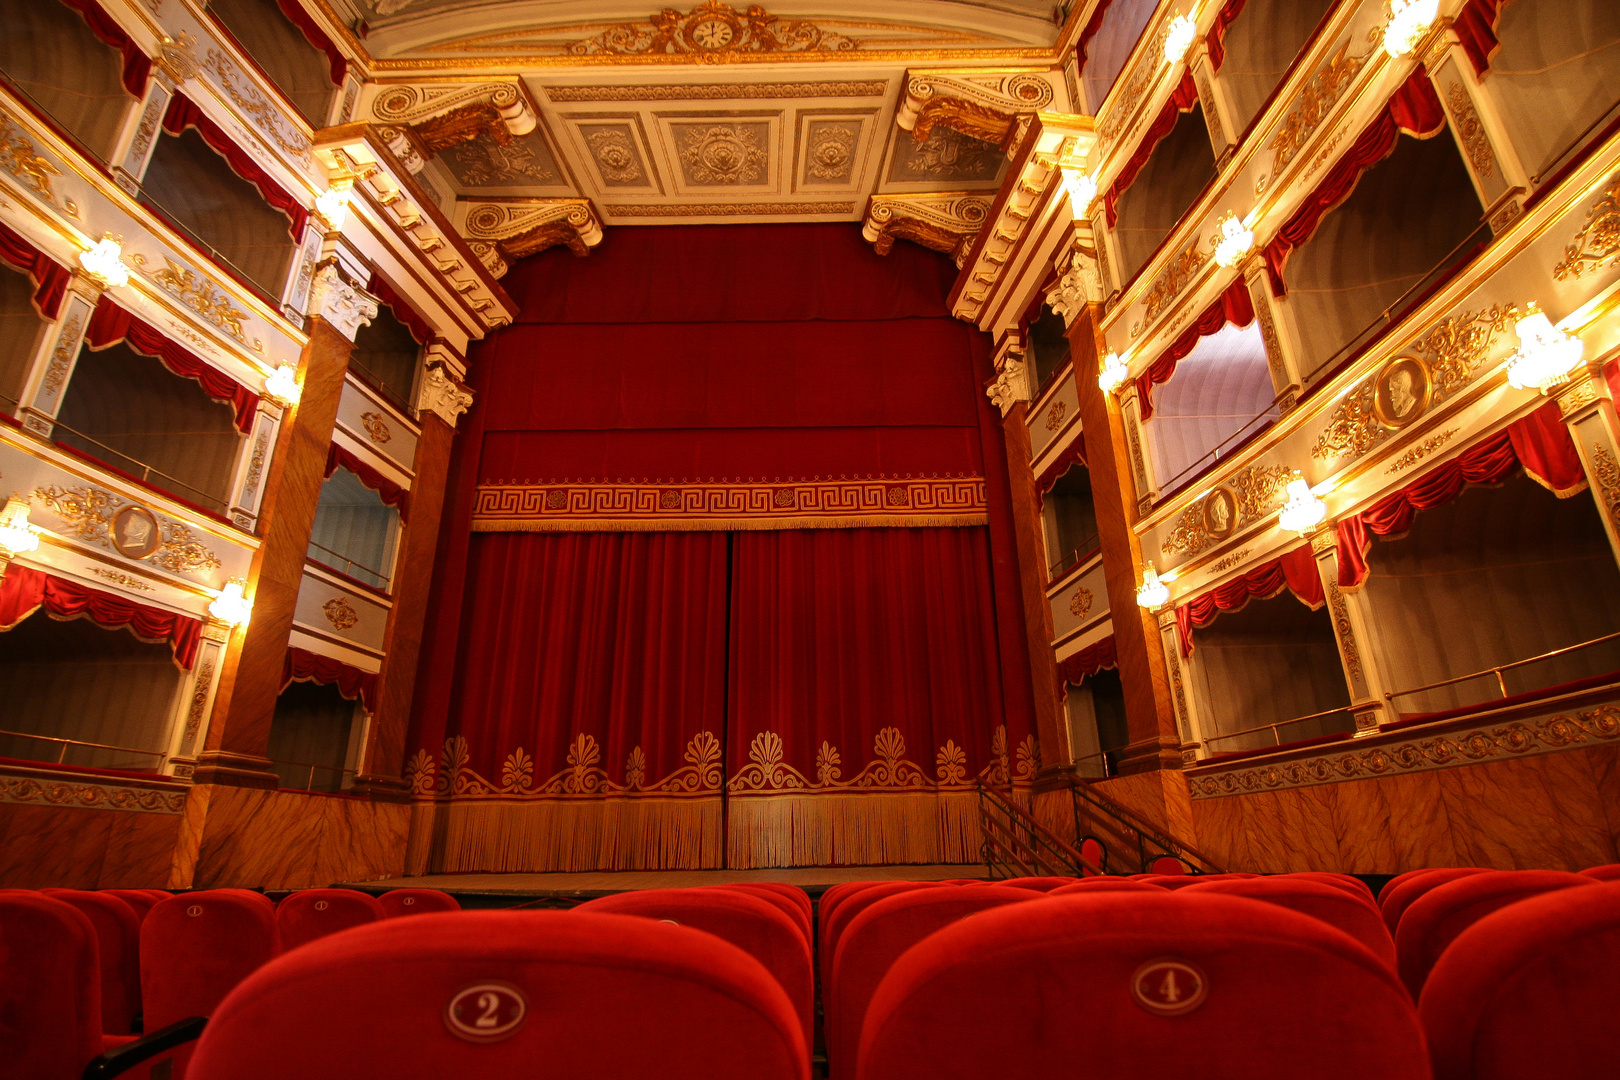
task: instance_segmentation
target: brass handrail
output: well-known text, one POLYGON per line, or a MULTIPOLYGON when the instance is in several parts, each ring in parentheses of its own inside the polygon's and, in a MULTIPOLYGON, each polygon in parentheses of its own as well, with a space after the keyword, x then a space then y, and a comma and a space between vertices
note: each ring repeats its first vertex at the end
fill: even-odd
MULTIPOLYGON (((1032 839, 1037 839, 1054 853, 1069 862, 1070 866, 1062 869, 1070 869, 1076 872, 1088 871, 1094 874, 1103 874, 1101 867, 1049 831, 1031 815, 980 781, 978 785, 982 812, 983 803, 987 801, 1004 815, 1013 829, 1022 828, 1029 832, 1032 839)), ((1041 862, 1039 853, 1032 841, 1028 855, 1041 862)), ((991 821, 988 815, 981 812, 981 821, 991 821)), ((995 823, 999 829, 1001 823, 995 823)))
POLYGON ((65 765, 65 754, 69 746, 82 746, 101 749, 107 749, 125 753, 130 753, 157 758, 161 762, 167 756, 165 751, 149 751, 133 748, 58 737, 4 730, 0 730, 0 737, 20 737, 63 744, 56 763, 65 765))
POLYGON ((272 764, 289 765, 310 769, 305 791, 313 791, 313 774, 316 769, 327 771, 338 772, 341 776, 356 772, 354 768, 339 767, 279 759, 272 759, 272 764))
POLYGON ((1352 712, 1352 706, 1348 705, 1269 724, 1260 725, 1249 729, 1212 736, 1201 741, 1206 746, 1215 741, 1231 739, 1269 729, 1273 732, 1278 745, 1282 745, 1277 729, 1282 726, 1286 726, 1343 712, 1352 712))
POLYGON ((1386 700, 1392 702, 1395 697, 1407 696, 1429 690, 1468 681, 1492 674, 1496 675, 1499 689, 1503 698, 1509 697, 1502 676, 1502 672, 1587 648, 1594 645, 1620 638, 1620 631, 1573 645, 1554 650, 1528 658, 1489 668, 1470 674, 1401 691, 1385 694, 1386 700))
MULTIPOLYGON (((1221 873, 1223 868, 1197 848, 1171 838, 1126 809, 1088 782, 1069 777, 1072 799, 1083 799, 1112 818, 1125 828, 1137 834, 1139 850, 1142 846, 1142 839, 1152 840, 1164 853, 1184 857, 1189 856, 1202 864, 1202 872, 1221 873)), ((1142 856, 1145 870, 1145 851, 1138 850, 1142 856)))

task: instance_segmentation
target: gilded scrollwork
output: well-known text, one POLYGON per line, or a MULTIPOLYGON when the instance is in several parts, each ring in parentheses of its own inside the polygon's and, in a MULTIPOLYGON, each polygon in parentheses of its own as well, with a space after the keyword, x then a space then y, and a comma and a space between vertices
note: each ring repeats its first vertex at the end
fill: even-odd
POLYGON ((1570 276, 1577 278, 1588 272, 1593 272, 1611 264, 1620 256, 1620 178, 1616 178, 1605 190, 1601 198, 1589 209, 1583 227, 1565 251, 1564 258, 1554 268, 1554 277, 1560 281, 1570 276))
POLYGON ((1161 550, 1164 555, 1195 555, 1241 528, 1277 509, 1276 499, 1292 476, 1292 471, 1284 466, 1253 465, 1233 475, 1228 486, 1219 487, 1185 509, 1162 544, 1161 550), (1215 516, 1217 528, 1212 533, 1210 524, 1212 512, 1215 516))
MULTIPOLYGON (((65 534, 116 551, 109 533, 110 526, 118 511, 130 503, 121 497, 93 486, 65 489, 52 486, 35 489, 33 496, 66 523, 65 534)), ((160 540, 152 554, 141 560, 178 575, 206 573, 223 565, 219 559, 186 524, 154 514, 159 524, 160 540)))
POLYGON ((1342 652, 1346 671, 1354 683, 1359 684, 1363 683, 1363 670, 1346 601, 1338 585, 1330 582, 1328 586, 1328 597, 1336 632, 1342 652))
POLYGON ((1493 177, 1495 170, 1495 161, 1488 136, 1473 104, 1464 88, 1454 81, 1449 84, 1447 101, 1457 130, 1458 137, 1477 173, 1485 178, 1493 177))
POLYGON ((47 203, 57 204, 51 177, 62 175, 59 170, 40 153, 11 115, 0 109, 0 168, 26 186, 47 203))
POLYGON ((170 791, 76 782, 60 782, 15 776, 0 777, 0 803, 39 804, 67 807, 156 813, 179 814, 185 806, 186 795, 185 791, 170 791))
POLYGON ((1069 607, 1071 614, 1078 618, 1084 618, 1092 606, 1093 602, 1093 594, 1083 587, 1078 587, 1071 597, 1069 607))
POLYGON ((215 663, 213 657, 209 656, 203 662, 194 682, 192 696, 188 708, 185 730, 184 742, 188 747, 193 743, 200 728, 204 710, 211 687, 215 663))
POLYGON ((322 608, 323 613, 329 623, 336 631, 341 632, 351 629, 359 623, 359 615, 355 608, 345 598, 337 597, 327 601, 322 608))
POLYGON ((567 53, 578 56, 608 55, 649 56, 692 54, 703 56, 723 56, 729 53, 843 52, 858 49, 858 42, 805 20, 785 20, 771 14, 762 6, 755 5, 742 12, 717 0, 706 0, 685 14, 668 7, 645 23, 620 23, 590 38, 569 43, 567 53))
POLYGON ((149 270, 144 256, 137 254, 129 256, 129 261, 147 277, 177 299, 190 310, 243 345, 249 345, 242 323, 248 318, 247 313, 235 307, 228 296, 210 281, 189 268, 177 264, 167 254, 163 257, 165 265, 155 270, 149 270))
POLYGON ((1403 470, 1431 455, 1451 440, 1458 432, 1458 428, 1452 428, 1436 434, 1411 447, 1387 468, 1386 472, 1392 474, 1403 470))
POLYGON ((1143 299, 1146 308, 1144 318, 1149 323, 1168 307, 1186 288, 1196 273, 1210 256, 1202 250, 1201 237, 1195 237, 1186 249, 1173 257, 1153 282, 1143 299))
POLYGON ((1273 466, 1255 465, 1242 470, 1233 476, 1231 484, 1235 491, 1240 524, 1245 524, 1265 516, 1278 508, 1277 500, 1292 477, 1292 470, 1282 465, 1273 466))
POLYGON ((1349 42, 1345 42, 1312 76, 1302 89, 1297 103, 1290 111, 1278 132, 1269 145, 1274 155, 1272 174, 1277 175, 1292 161, 1331 110, 1367 59, 1348 55, 1349 42))
POLYGON ((1593 477, 1597 484, 1605 511, 1611 523, 1620 526, 1620 464, 1605 444, 1594 441, 1591 446, 1590 460, 1593 477))
POLYGON ((1443 319, 1416 347, 1429 358, 1428 367, 1433 386, 1429 400, 1429 407, 1435 406, 1468 384, 1486 358, 1496 337, 1517 314, 1516 307, 1497 305, 1479 313, 1465 312, 1462 316, 1443 319))
POLYGON ((1359 457, 1388 437, 1389 430, 1378 423, 1374 411, 1375 385, 1373 380, 1369 379, 1349 393, 1331 415, 1328 424, 1312 447, 1312 456, 1320 461, 1343 457, 1359 457))
POLYGON ((199 66, 202 71, 214 74, 229 99, 283 152, 294 157, 307 166, 313 161, 309 142, 295 131, 283 130, 291 127, 281 109, 261 95, 237 70, 233 62, 217 49, 210 48, 199 66))
POLYGON ((1208 570, 1208 575, 1214 577, 1241 564, 1251 553, 1252 549, 1245 548, 1226 556, 1210 566, 1208 570))
POLYGON ((83 314, 76 309, 62 327, 51 355, 51 359, 41 385, 47 395, 54 398, 61 390, 66 380, 69 369, 79 346, 84 319, 83 314))

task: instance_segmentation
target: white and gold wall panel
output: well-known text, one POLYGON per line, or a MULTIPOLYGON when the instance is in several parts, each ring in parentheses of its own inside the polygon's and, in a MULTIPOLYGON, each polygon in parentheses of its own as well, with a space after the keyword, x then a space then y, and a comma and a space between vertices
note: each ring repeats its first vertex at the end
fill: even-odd
MULTIPOLYGON (((1032 459, 1038 461, 1047 455, 1047 450, 1058 450, 1060 441, 1065 447, 1072 441, 1070 435, 1078 437, 1079 411, 1078 390, 1072 370, 1066 370, 1055 376, 1046 393, 1032 404, 1027 416, 1032 459)), ((1034 471, 1039 475, 1041 468, 1034 471)))
MULTIPOLYGON (((375 670, 382 656, 388 615, 392 605, 387 599, 343 580, 312 565, 307 564, 294 612, 294 627, 312 639, 372 657, 372 664, 367 670, 375 670)), ((313 650, 337 655, 332 648, 319 647, 313 650)))
POLYGON ((1052 640, 1060 659, 1078 650, 1076 644, 1085 638, 1087 644, 1101 635, 1093 633, 1099 624, 1111 622, 1108 593, 1101 559, 1097 558, 1083 571, 1064 580, 1048 590, 1054 635, 1052 640))
MULTIPOLYGON (((373 454, 380 456, 408 476, 414 473, 414 459, 419 436, 419 427, 396 408, 382 400, 379 394, 350 377, 345 383, 339 404, 337 426, 357 444, 373 454)), ((408 478, 404 486, 409 486, 408 478)))

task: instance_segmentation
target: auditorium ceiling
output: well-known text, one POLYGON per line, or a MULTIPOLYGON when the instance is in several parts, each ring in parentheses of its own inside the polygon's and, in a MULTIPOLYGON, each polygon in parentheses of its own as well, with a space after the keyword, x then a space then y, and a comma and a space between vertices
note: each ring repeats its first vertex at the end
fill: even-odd
POLYGON ((1075 97, 1060 60, 1073 46, 1079 12, 1045 0, 787 0, 759 7, 706 0, 660 11, 649 0, 323 0, 334 22, 346 28, 372 70, 360 117, 382 124, 415 123, 397 107, 406 98, 389 90, 407 87, 420 114, 431 96, 495 80, 518 84, 534 121, 489 128, 445 146, 415 139, 425 164, 417 177, 459 227, 474 218, 485 231, 507 232, 535 221, 536 200, 588 200, 592 226, 745 221, 862 221, 876 197, 934 197, 947 214, 978 214, 988 205, 1005 172, 1012 131, 976 132, 931 121, 919 128, 905 101, 918 76, 946 72, 1004 111, 1071 111, 1075 97))

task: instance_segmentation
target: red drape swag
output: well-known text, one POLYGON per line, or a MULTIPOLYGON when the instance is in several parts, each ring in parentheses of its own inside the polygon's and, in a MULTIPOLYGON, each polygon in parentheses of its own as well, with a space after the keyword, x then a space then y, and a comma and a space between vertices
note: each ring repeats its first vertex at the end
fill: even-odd
POLYGON ((331 478, 340 466, 357 477, 364 486, 376 492, 383 503, 397 508, 402 522, 408 520, 409 491, 388 479, 380 472, 364 462, 356 455, 334 442, 329 445, 329 450, 324 477, 331 478))
POLYGON ((310 212, 289 193, 256 162, 252 155, 238 145, 194 103, 183 94, 177 92, 171 100, 162 122, 163 129, 171 135, 179 136, 188 127, 194 127, 208 146, 225 159, 233 172, 256 187, 267 204, 286 215, 289 220, 289 231, 295 241, 300 241, 310 212))
POLYGON ((1114 635, 1110 635, 1057 663, 1064 684, 1079 685, 1086 678, 1100 671, 1117 667, 1117 655, 1114 635))
POLYGON ((1241 610, 1252 599, 1267 599, 1287 589, 1313 611, 1325 603, 1325 591, 1309 543, 1302 543, 1294 549, 1178 606, 1176 612, 1179 646, 1184 658, 1193 653, 1193 628, 1211 625, 1220 613, 1241 610))
POLYGON ((406 327, 418 344, 425 345, 432 341, 434 334, 433 329, 423 317, 380 275, 374 274, 367 288, 380 302, 390 308, 396 318, 406 327))
POLYGON ((1159 114, 1143 136, 1132 156, 1126 163, 1105 195, 1105 208, 1108 225, 1112 228, 1117 222, 1117 203, 1145 166, 1160 141, 1174 129, 1180 113, 1190 112, 1198 103, 1197 90, 1189 67, 1159 114))
POLYGON ((1091 40, 1101 29, 1105 16, 1113 0, 1100 0, 1079 37, 1076 48, 1076 72, 1083 72, 1087 59, 1088 48, 1091 40))
POLYGON ((1418 512, 1442 505, 1459 496, 1466 486, 1498 483, 1522 467, 1538 482, 1563 498, 1576 493, 1585 486, 1583 469, 1567 427, 1562 423, 1556 402, 1548 402, 1536 412, 1479 441, 1358 514, 1348 516, 1338 521, 1338 582, 1341 588, 1359 588, 1370 573, 1367 558, 1371 535, 1397 536, 1409 531, 1418 512))
POLYGON ((1421 65, 1395 93, 1385 107, 1278 232, 1264 251, 1272 293, 1278 296, 1286 295, 1283 273, 1291 251, 1303 245, 1314 235, 1324 217, 1351 196, 1361 176, 1392 153, 1402 132, 1422 139, 1435 135, 1446 126, 1443 108, 1425 69, 1421 65))
POLYGON ((201 638, 202 622, 195 618, 136 603, 114 594, 85 586, 71 580, 28 568, 13 562, 0 578, 0 630, 10 630, 42 607, 51 618, 62 620, 84 617, 107 629, 128 629, 142 641, 170 643, 177 666, 189 671, 193 665, 201 638))
POLYGON ((79 13, 98 40, 119 50, 123 57, 122 82, 127 91, 139 99, 145 95, 151 68, 151 59, 129 36, 120 24, 110 17, 96 0, 59 0, 66 6, 79 13))
POLYGON ((1252 300, 1244 280, 1240 276, 1207 308, 1136 381, 1138 399, 1143 421, 1153 416, 1152 386, 1167 383, 1173 376, 1180 360, 1192 352, 1201 337, 1215 334, 1229 324, 1245 327, 1252 323, 1255 317, 1252 300))
POLYGON ((277 5, 285 16, 296 26, 311 45, 327 55, 330 67, 330 79, 337 88, 343 86, 347 68, 347 59, 298 0, 277 0, 277 5))
POLYGON ((359 700, 368 713, 375 713, 378 676, 332 658, 296 647, 289 647, 284 662, 282 681, 282 690, 295 681, 336 685, 341 696, 349 700, 359 700))
POLYGON ((1035 479, 1038 496, 1043 499, 1046 494, 1050 492, 1060 478, 1076 464, 1084 465, 1086 461, 1083 434, 1076 436, 1070 446, 1057 456, 1035 479))
POLYGON ((1241 14, 1248 0, 1227 0, 1216 16, 1206 36, 1206 41, 1213 71, 1218 72, 1223 64, 1225 57, 1224 39, 1230 24, 1241 14))
POLYGON ((1472 64, 1477 75, 1483 75, 1489 68, 1491 62, 1500 46, 1496 31, 1501 9, 1509 0, 1468 0, 1450 29, 1458 35, 1461 44, 1472 64))
POLYGON ((0 222, 0 260, 27 274, 36 287, 32 303, 46 319, 55 319, 59 313, 61 304, 71 273, 50 257, 45 255, 26 239, 0 222))
POLYGON ((117 304, 105 293, 99 300, 86 330, 85 339, 89 349, 101 350, 123 341, 134 351, 159 360, 168 370, 181 377, 195 381, 213 399, 232 406, 238 429, 245 433, 251 430, 257 411, 259 396, 229 376, 209 364, 117 304))

